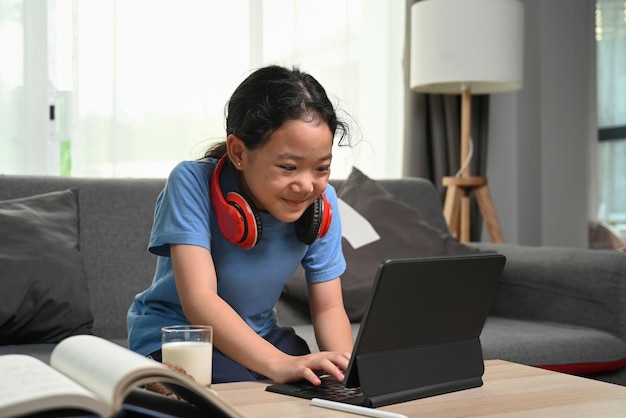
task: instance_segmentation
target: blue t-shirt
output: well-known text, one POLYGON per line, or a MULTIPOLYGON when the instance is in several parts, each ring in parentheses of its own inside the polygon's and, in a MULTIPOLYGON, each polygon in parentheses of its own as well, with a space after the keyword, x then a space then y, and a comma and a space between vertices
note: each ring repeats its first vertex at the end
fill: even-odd
MULTIPOLYGON (((309 283, 328 281, 338 277, 344 272, 346 264, 341 249, 341 226, 336 193, 330 184, 324 192, 333 209, 331 225, 327 234, 309 246, 296 239, 294 223, 285 223, 265 212, 260 213, 262 221, 262 238, 252 249, 243 249, 227 241, 219 230, 209 196, 209 180, 217 163, 216 158, 182 162, 174 168, 156 202, 154 221, 148 249, 158 256, 156 271, 150 287, 137 295, 129 309, 127 320, 130 350, 146 355, 161 348, 160 331, 162 326, 187 324, 176 289, 168 244, 188 244, 203 247, 211 251, 217 275, 218 294, 262 337, 277 325, 274 307, 286 282, 301 263, 309 283)), ((226 163, 221 174, 220 183, 223 193, 238 190, 232 168, 226 163)))

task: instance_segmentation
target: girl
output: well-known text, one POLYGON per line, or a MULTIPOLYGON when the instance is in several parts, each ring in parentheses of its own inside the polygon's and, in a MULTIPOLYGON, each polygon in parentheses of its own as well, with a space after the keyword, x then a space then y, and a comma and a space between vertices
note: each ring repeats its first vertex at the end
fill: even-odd
POLYGON ((342 141, 347 133, 347 126, 339 120, 322 86, 311 76, 297 69, 269 66, 255 71, 237 87, 228 104, 226 118, 227 140, 208 150, 203 159, 183 162, 174 168, 157 200, 149 251, 159 256, 152 286, 135 297, 128 314, 129 344, 131 349, 160 361, 160 328, 167 325, 208 324, 214 327, 213 383, 269 378, 276 383, 305 379, 316 385, 321 384, 318 374, 329 374, 342 381, 353 345, 350 325, 343 304, 339 277, 346 269, 341 247, 341 230, 336 193, 328 183, 334 137, 338 132, 342 141), (306 343, 290 329, 277 327, 274 307, 284 285, 301 263, 306 271, 312 319, 320 352, 311 354, 306 343))

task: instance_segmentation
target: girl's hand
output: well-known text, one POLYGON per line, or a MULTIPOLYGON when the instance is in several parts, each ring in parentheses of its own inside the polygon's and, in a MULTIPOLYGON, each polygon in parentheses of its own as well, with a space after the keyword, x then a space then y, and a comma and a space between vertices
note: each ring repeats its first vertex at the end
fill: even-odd
POLYGON ((305 379, 317 386, 322 383, 318 375, 326 374, 332 376, 338 381, 343 381, 344 377, 344 373, 347 368, 351 354, 347 352, 319 352, 301 356, 289 356, 277 366, 274 373, 270 378, 276 383, 284 383, 298 380, 305 379))

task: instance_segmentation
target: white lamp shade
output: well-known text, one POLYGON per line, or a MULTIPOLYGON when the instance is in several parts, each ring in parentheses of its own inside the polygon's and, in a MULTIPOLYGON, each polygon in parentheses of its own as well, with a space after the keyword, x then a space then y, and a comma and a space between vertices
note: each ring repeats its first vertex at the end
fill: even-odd
POLYGON ((519 0, 422 0, 412 5, 411 28, 411 59, 410 84, 412 89, 419 92, 449 94, 460 94, 463 87, 469 87, 472 94, 486 94, 521 89, 523 78, 523 6, 519 0))

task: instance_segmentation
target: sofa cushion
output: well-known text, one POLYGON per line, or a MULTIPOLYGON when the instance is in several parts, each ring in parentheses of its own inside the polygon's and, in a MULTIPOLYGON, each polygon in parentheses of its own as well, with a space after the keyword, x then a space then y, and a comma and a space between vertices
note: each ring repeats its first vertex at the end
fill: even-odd
MULTIPOLYGON (((338 192, 338 197, 355 210, 369 222, 380 236, 379 240, 355 249, 343 237, 342 248, 348 266, 342 277, 342 287, 345 308, 351 321, 360 321, 370 297, 371 289, 380 263, 386 259, 419 257, 455 254, 477 253, 482 251, 461 244, 449 235, 436 228, 430 226, 418 210, 404 203, 355 167, 338 192)), ((301 269, 286 285, 285 293, 305 302, 307 297, 306 284, 301 269)))
POLYGON ((79 249, 79 228, 77 195, 71 189, 0 202, 0 294, 4 295, 0 309, 0 344, 55 343, 70 335, 89 333, 93 323, 93 316, 90 310, 90 301, 86 278, 79 249))
POLYGON ((543 368, 555 371, 581 375, 585 375, 618 370, 626 365, 626 342, 607 332, 601 330, 558 323, 524 320, 494 316, 489 316, 480 337, 485 359, 500 359, 543 368))

